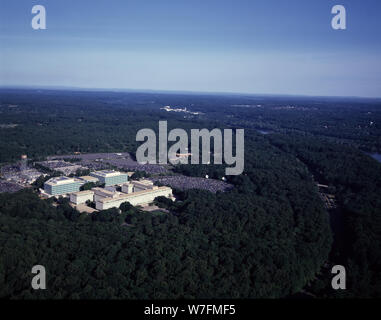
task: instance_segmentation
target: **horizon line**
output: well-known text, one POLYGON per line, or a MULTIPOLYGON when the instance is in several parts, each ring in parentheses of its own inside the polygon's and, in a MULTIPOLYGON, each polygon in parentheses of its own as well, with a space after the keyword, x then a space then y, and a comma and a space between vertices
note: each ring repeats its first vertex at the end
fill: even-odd
POLYGON ((46 90, 69 91, 80 91, 103 92, 121 92, 119 93, 127 92, 150 93, 184 94, 195 95, 195 94, 206 95, 217 95, 252 96, 297 97, 315 98, 350 99, 358 99, 381 100, 381 96, 377 97, 371 96, 353 96, 331 95, 322 95, 282 93, 256 93, 221 91, 205 91, 183 90, 156 89, 120 88, 109 88, 95 87, 95 88, 75 86, 46 85, 0 85, 0 89, 23 89, 46 90))

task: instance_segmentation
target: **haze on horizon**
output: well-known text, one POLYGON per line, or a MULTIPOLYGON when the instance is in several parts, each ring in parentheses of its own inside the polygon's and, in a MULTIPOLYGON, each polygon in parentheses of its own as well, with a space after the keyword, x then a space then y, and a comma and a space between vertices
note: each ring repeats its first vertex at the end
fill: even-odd
POLYGON ((381 3, 376 0, 357 1, 353 0, 343 1, 325 0, 310 2, 299 0, 282 1, 268 0, 253 1, 247 0, 180 0, 112 1, 100 0, 95 2, 86 0, 78 2, 71 0, 56 2, 44 0, 33 1, 23 0, 15 1, 1 0, 2 8, 0 15, 0 86, 52 86, 112 89, 147 89, 161 91, 225 92, 329 96, 350 96, 381 97, 381 18, 381 3), (337 32, 331 28, 331 7, 336 4, 343 4, 347 10, 347 30, 337 32), (34 4, 44 5, 47 12, 47 30, 33 30, 30 25, 32 18, 31 10, 34 4))

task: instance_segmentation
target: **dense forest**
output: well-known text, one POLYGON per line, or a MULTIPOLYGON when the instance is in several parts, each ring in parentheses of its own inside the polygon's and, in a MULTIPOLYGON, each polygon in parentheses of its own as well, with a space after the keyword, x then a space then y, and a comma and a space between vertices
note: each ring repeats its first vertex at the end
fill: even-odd
MULTIPOLYGON (((0 297, 15 298, 236 298, 288 297, 303 290, 317 297, 381 297, 381 249, 380 203, 381 165, 362 151, 379 152, 381 148, 381 110, 379 100, 341 100, 317 98, 169 94, 38 90, 1 90, 0 105, 0 163, 11 163, 26 153, 30 159, 39 160, 47 156, 80 152, 135 152, 137 147, 135 139, 137 130, 144 128, 157 129, 159 120, 168 120, 169 128, 209 128, 220 127, 245 128, 245 169, 242 175, 225 177, 234 187, 231 191, 212 193, 200 190, 174 191, 178 201, 172 203, 160 198, 155 202, 169 213, 144 212, 125 203, 119 208, 83 215, 70 206, 66 200, 41 200, 32 188, 9 194, 0 194, 0 297), (340 234, 342 247, 332 246, 333 238, 330 223, 335 212, 326 209, 318 193, 317 182, 327 184, 337 200, 338 210, 343 217, 344 232, 340 234), (336 293, 330 286, 331 274, 328 266, 339 263, 347 266, 348 290, 336 293), (31 269, 37 263, 47 268, 47 290, 38 292, 30 289, 31 269), (165 105, 184 107, 203 113, 197 116, 160 110, 165 105)), ((224 165, 180 165, 171 169, 177 174, 221 178, 224 174, 224 165)), ((39 178, 34 188, 41 187, 46 178, 39 178)), ((135 178, 144 176, 144 172, 137 172, 135 178)))
MULTIPOLYGON (((195 128, 195 123, 191 120, 159 110, 163 105, 160 100, 166 101, 162 96, 142 94, 119 94, 91 92, 72 92, 68 94, 63 94, 59 91, 45 91, 41 92, 32 90, 21 93, 17 90, 0 90, 1 97, 0 106, 0 135, 0 163, 11 162, 19 159, 21 154, 27 153, 29 157, 35 160, 43 159, 47 156, 54 155, 71 154, 75 152, 89 153, 94 152, 123 152, 127 151, 135 153, 139 145, 135 139, 137 131, 144 128, 149 128, 157 130, 159 120, 168 120, 168 131, 172 128, 182 128, 186 129, 195 128)), ((210 122, 198 121, 197 127, 203 128, 211 126, 210 122)))
POLYGON ((135 152, 138 145, 135 140, 136 132, 143 128, 157 129, 159 120, 167 120, 169 128, 208 128, 226 126, 266 130, 285 134, 294 133, 308 133, 337 143, 353 145, 369 152, 381 152, 381 112, 379 100, 365 100, 350 99, 344 100, 316 98, 221 95, 197 95, 148 93, 96 92, 41 90, 22 90, 0 89, 0 136, 7 138, 0 139, 0 163, 18 160, 20 155, 27 152, 30 158, 38 159, 50 155, 66 154, 76 152, 120 152, 124 151, 135 152), (171 113, 159 109, 166 105, 191 108, 192 111, 203 112, 199 116, 171 113))
POLYGON ((312 180, 305 166, 292 157, 272 146, 260 136, 254 136, 247 141, 248 149, 245 175, 231 179, 237 188, 227 193, 213 193, 197 190, 177 193, 178 201, 172 204, 164 203, 171 213, 163 214, 142 212, 127 205, 121 205, 122 215, 115 209, 88 215, 79 213, 61 199, 55 208, 49 200, 41 200, 29 189, 11 195, 7 194, 0 195, 1 297, 17 298, 235 298, 284 297, 299 291, 312 280, 328 257, 331 241, 328 216, 317 194, 312 180), (37 293, 30 289, 31 267, 36 264, 43 264, 47 270, 48 290, 37 293))
POLYGON ((339 295, 354 297, 381 297, 381 201, 380 197, 381 183, 381 165, 375 160, 355 149, 345 146, 332 145, 310 136, 281 136, 273 135, 270 139, 272 143, 288 153, 293 154, 308 166, 318 180, 329 185, 335 194, 343 217, 344 230, 341 241, 343 245, 335 253, 334 261, 349 267, 348 268, 348 277, 351 289, 339 295))

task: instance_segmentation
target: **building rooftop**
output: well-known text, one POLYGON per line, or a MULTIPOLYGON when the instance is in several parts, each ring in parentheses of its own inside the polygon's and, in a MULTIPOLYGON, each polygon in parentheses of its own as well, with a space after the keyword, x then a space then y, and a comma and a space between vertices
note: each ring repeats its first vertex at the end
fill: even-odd
POLYGON ((78 178, 84 180, 92 181, 99 180, 95 177, 91 176, 82 176, 78 178))
POLYGON ((55 177, 50 179, 46 182, 45 183, 49 185, 61 185, 73 183, 81 181, 79 179, 62 176, 63 177, 55 177))
POLYGON ((87 195, 94 194, 94 191, 90 190, 83 190, 85 191, 81 191, 72 193, 74 195, 80 196, 83 195, 87 195))
POLYGON ((110 170, 99 170, 101 171, 96 171, 91 174, 93 174, 104 177, 110 177, 122 175, 124 175, 127 173, 118 172, 120 171, 110 170))
POLYGON ((92 191, 96 194, 104 194, 112 196, 110 197, 115 196, 116 192, 112 191, 102 188, 96 187, 97 188, 92 188, 92 191))
POLYGON ((149 180, 144 179, 144 180, 135 181, 131 181, 131 183, 135 184, 139 184, 148 186, 152 186, 153 184, 153 182, 149 180))
POLYGON ((158 189, 150 190, 145 190, 132 193, 128 194, 121 193, 118 197, 112 198, 106 198, 98 200, 99 202, 103 203, 107 203, 121 200, 126 199, 127 202, 129 199, 140 196, 144 194, 155 193, 165 190, 171 191, 173 190, 169 187, 163 186, 162 187, 158 187, 158 189))

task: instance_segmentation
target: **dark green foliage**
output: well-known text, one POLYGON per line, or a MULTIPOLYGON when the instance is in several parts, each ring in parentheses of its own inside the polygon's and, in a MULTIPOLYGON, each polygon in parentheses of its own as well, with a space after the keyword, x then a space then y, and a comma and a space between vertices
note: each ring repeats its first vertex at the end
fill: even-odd
POLYGON ((132 180, 140 180, 140 179, 149 177, 149 174, 144 171, 137 171, 135 172, 134 172, 130 178, 132 180))
MULTIPOLYGON (((137 131, 143 128, 151 128, 157 132, 159 120, 171 120, 169 127, 195 128, 193 123, 183 120, 179 117, 159 110, 164 104, 173 99, 171 95, 156 95, 128 93, 119 93, 71 92, 70 94, 60 91, 49 90, 37 93, 32 90, 12 90, 0 89, 1 99, 0 111, 1 115, 0 124, 13 123, 19 125, 13 129, 6 129, 0 128, 0 137, 7 137, 0 140, 0 163, 19 160, 21 154, 27 153, 29 158, 44 160, 46 156, 69 154, 76 152, 88 153, 93 152, 133 152, 133 156, 139 144, 135 139, 137 131), (8 104, 18 105, 14 108, 9 108, 8 104), (154 103, 146 103, 153 99, 157 101, 154 103)), ((201 124, 201 128, 207 125, 201 124)))
POLYGON ((48 202, 40 200, 30 190, 10 195, 0 195, 0 203, 1 291, 1 297, 24 298, 238 298, 281 297, 297 292, 313 279, 328 256, 331 241, 327 215, 302 164, 261 140, 250 139, 248 153, 255 151, 247 162, 247 174, 240 179, 236 178, 237 188, 227 193, 214 194, 204 191, 190 191, 179 194, 179 202, 165 203, 171 213, 161 214, 142 212, 127 204, 122 204, 120 209, 105 210, 91 215, 80 214, 69 205, 65 199, 59 199, 57 209, 48 202), (30 289, 31 269, 34 264, 42 264, 47 268, 48 290, 36 293, 30 289))
POLYGON ((172 200, 167 198, 168 197, 160 196, 156 198, 155 197, 154 204, 161 208, 167 208, 172 207, 173 203, 173 201, 172 200))
POLYGON ((90 170, 88 169, 77 169, 75 175, 73 176, 85 176, 90 174, 90 170))
POLYGON ((43 189, 44 185, 45 182, 54 177, 57 177, 61 175, 62 174, 55 171, 50 174, 45 176, 43 175, 42 175, 38 178, 36 180, 32 185, 36 190, 41 189, 43 189))
POLYGON ((130 211, 135 209, 134 208, 129 202, 125 202, 120 205, 120 210, 125 213, 130 212, 130 211))
MULTIPOLYGON (((381 113, 378 102, 350 100, 346 101, 267 97, 222 96, 96 92, 23 91, 3 89, 0 106, 1 122, 18 124, 15 128, 0 129, 0 162, 16 161, 25 153, 36 161, 49 155, 79 152, 135 152, 138 145, 135 139, 138 129, 151 128, 157 132, 158 120, 168 120, 169 128, 224 128, 229 126, 245 128, 245 171, 241 176, 226 177, 236 187, 230 192, 213 194, 203 191, 176 192, 177 201, 173 203, 158 197, 155 203, 168 209, 169 213, 161 214, 143 212, 127 203, 122 204, 119 209, 112 209, 89 215, 81 214, 70 206, 67 199, 41 201, 31 190, 0 195, 0 297, 20 298, 227 298, 284 297, 306 288, 320 296, 380 297, 381 243, 380 165, 355 149, 330 143, 350 144, 372 152, 381 151, 381 113), (327 213, 317 193, 316 181, 328 184, 330 191, 336 195, 344 218, 344 233, 339 235, 347 244, 344 251, 333 248, 328 265, 339 261, 347 266, 349 291, 334 294, 330 289, 330 269, 322 266, 327 262, 332 240, 327 213), (30 289, 31 269, 34 264, 46 265, 48 275, 48 290, 37 292, 30 289), (163 105, 192 105, 192 109, 206 114, 188 119, 181 114, 159 111, 163 105), (258 128, 283 135, 263 135, 256 132, 258 128)), ((175 171, 192 176, 208 176, 220 179, 224 174, 223 166, 175 166, 175 171)), ((137 179, 147 176, 145 172, 136 172, 132 178, 137 179)), ((41 177, 34 185, 41 188, 46 178, 41 177)), ((57 172, 41 171, 51 176, 57 172)))
POLYGON ((120 216, 120 211, 116 208, 109 208, 111 209, 103 210, 91 215, 93 221, 108 222, 110 222, 117 221, 120 216))
POLYGON ((343 231, 340 235, 343 245, 335 250, 333 260, 347 267, 349 289, 338 296, 361 297, 381 297, 381 199, 380 195, 381 185, 381 165, 370 157, 351 147, 334 145, 313 137, 295 135, 286 137, 273 135, 271 139, 272 143, 286 151, 292 153, 305 163, 315 175, 316 179, 329 185, 336 195, 343 217, 343 231))
POLYGON ((98 185, 92 182, 87 182, 89 183, 86 183, 80 187, 80 189, 81 191, 90 190, 98 185))

